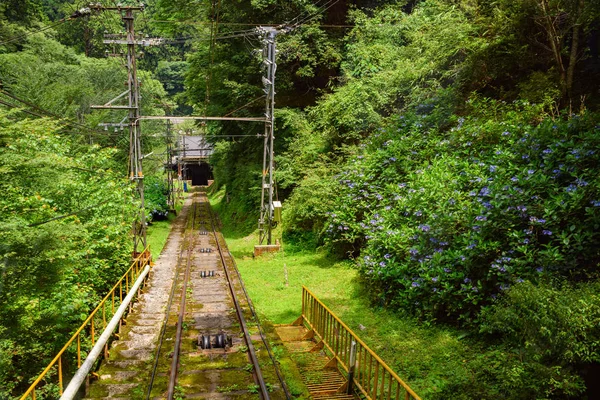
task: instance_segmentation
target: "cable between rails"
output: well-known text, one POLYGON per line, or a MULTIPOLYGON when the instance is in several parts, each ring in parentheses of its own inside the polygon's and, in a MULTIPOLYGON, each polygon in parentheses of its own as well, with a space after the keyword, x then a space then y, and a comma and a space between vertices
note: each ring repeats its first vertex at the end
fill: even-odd
MULTIPOLYGON (((227 249, 228 256, 231 261, 241 287, 256 324, 263 343, 274 367, 275 371, 285 393, 286 399, 290 400, 292 397, 278 366, 278 363, 275 359, 274 355, 262 328, 261 324, 252 302, 249 296, 234 258, 227 249)), ((219 244, 219 240, 216 234, 214 219, 214 215, 210 206, 209 207, 209 213, 212 227, 214 232, 217 245, 222 256, 223 252, 219 244)))
MULTIPOLYGON (((179 269, 185 248, 185 234, 180 248, 177 263, 177 267, 174 275, 174 279, 168 300, 164 319, 159 337, 159 342, 157 347, 147 392, 146 395, 146 400, 150 400, 151 393, 156 375, 160 355, 165 337, 169 314, 176 291, 179 273, 179 269)), ((193 237, 194 232, 193 229, 196 213, 196 203, 194 203, 193 213, 192 228, 190 237, 193 237)))

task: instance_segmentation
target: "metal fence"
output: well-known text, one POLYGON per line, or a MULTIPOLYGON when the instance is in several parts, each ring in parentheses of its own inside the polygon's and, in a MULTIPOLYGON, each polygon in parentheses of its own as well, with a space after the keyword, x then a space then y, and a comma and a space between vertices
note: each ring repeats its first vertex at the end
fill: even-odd
POLYGON ((332 357, 331 362, 336 362, 346 375, 349 382, 355 388, 368 400, 420 400, 419 396, 349 328, 326 306, 309 290, 303 286, 302 299, 302 320, 298 319, 298 323, 303 323, 311 329, 311 333, 318 337, 317 345, 324 347, 332 357))
MULTIPOLYGON (((81 367, 82 361, 82 355, 86 355, 96 342, 97 330, 101 333, 107 327, 107 322, 115 312, 143 270, 152 261, 148 246, 133 262, 129 268, 77 330, 50 363, 31 385, 19 400, 24 400, 30 398, 36 400, 36 390, 42 381, 46 384, 58 377, 58 386, 59 394, 63 395, 64 381, 64 365, 73 362, 69 359, 76 355, 77 368, 81 367)), ((108 359, 108 343, 104 348, 104 357, 108 359)))

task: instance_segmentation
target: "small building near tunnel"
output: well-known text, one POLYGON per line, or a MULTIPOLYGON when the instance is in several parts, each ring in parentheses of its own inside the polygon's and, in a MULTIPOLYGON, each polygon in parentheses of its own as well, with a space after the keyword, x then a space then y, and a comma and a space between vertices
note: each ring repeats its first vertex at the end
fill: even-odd
POLYGON ((176 161, 181 167, 182 179, 191 181, 193 186, 203 186, 208 185, 209 180, 213 180, 212 169, 209 163, 210 156, 212 155, 213 149, 211 144, 207 142, 204 136, 191 136, 181 135, 176 146, 177 152, 176 161))

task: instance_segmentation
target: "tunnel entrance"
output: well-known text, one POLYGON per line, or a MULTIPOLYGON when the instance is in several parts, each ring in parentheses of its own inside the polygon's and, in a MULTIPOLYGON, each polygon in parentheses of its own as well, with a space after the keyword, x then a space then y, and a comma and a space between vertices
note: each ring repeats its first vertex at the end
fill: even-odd
POLYGON ((212 170, 211 166, 205 162, 199 162, 195 163, 186 163, 185 167, 187 174, 186 179, 191 180, 193 186, 204 186, 208 185, 208 181, 213 179, 212 170))

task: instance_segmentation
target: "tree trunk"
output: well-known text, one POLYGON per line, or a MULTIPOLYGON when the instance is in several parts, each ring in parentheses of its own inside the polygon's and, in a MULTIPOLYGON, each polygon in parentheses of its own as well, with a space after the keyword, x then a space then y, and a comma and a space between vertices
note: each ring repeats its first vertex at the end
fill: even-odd
POLYGON ((572 101, 572 90, 574 74, 575 69, 577 62, 577 58, 579 50, 580 32, 581 32, 580 23, 579 19, 582 14, 584 6, 584 0, 579 0, 574 20, 572 37, 569 63, 567 72, 566 83, 566 91, 570 101, 572 101))
POLYGON ((560 36, 556 30, 556 28, 549 12, 547 0, 541 0, 540 4, 544 13, 544 22, 546 31, 558 69, 560 76, 561 99, 562 97, 564 99, 567 94, 567 71, 564 64, 561 53, 562 52, 560 36))

